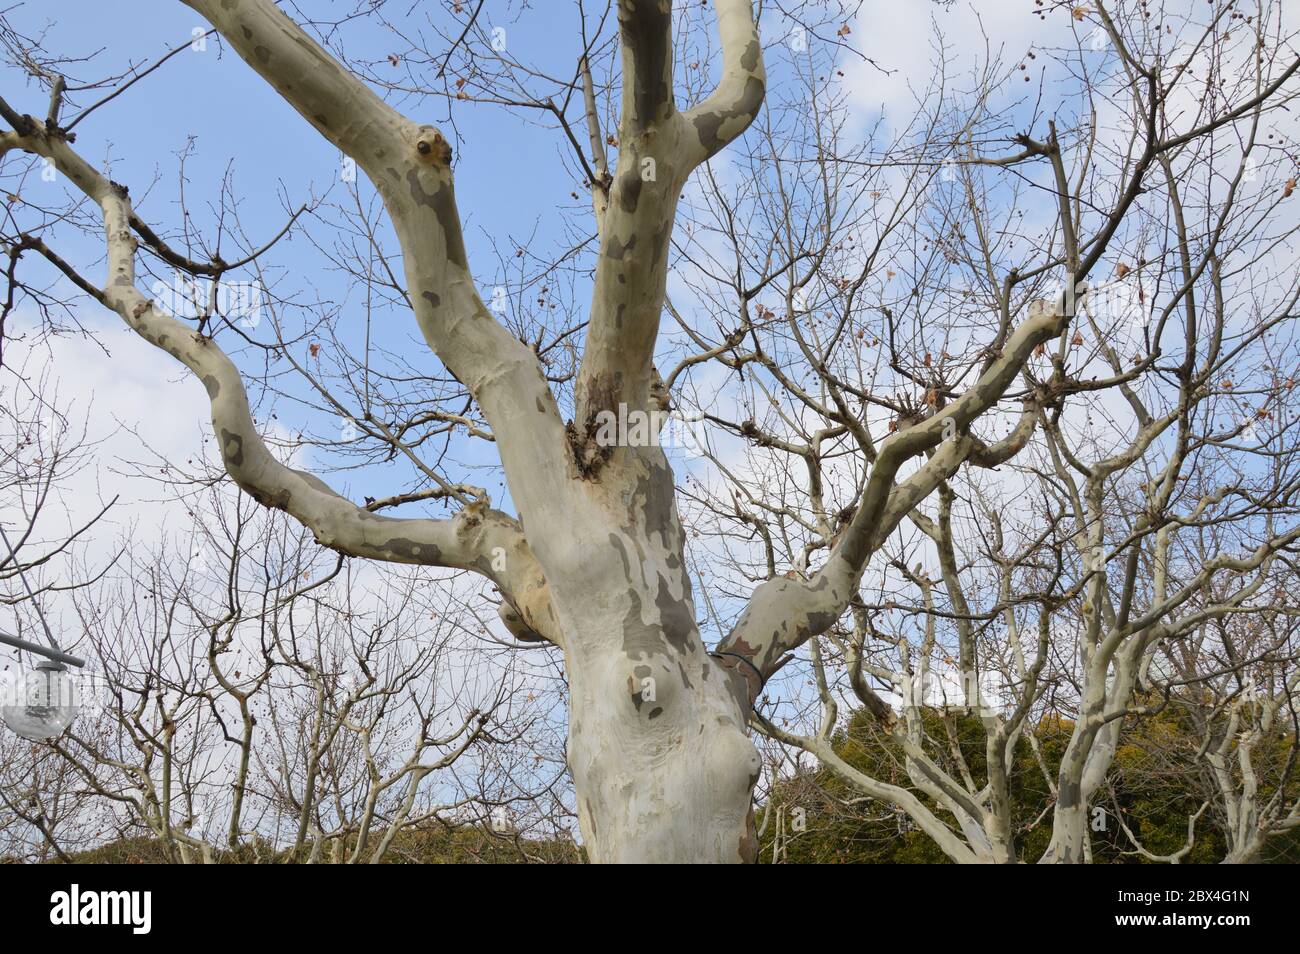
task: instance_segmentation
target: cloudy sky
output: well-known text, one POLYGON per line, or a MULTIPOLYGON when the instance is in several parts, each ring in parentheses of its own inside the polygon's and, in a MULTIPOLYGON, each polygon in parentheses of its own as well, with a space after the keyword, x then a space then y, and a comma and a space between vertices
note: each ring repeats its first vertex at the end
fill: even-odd
MULTIPOLYGON (((213 234, 218 190, 226 176, 239 208, 239 226, 254 245, 280 230, 292 209, 321 195, 344 199, 340 156, 215 38, 192 38, 206 26, 182 3, 152 1, 132 4, 132 16, 106 16, 96 0, 65 0, 56 16, 44 3, 20 3, 8 12, 9 21, 28 35, 43 35, 47 49, 91 58, 67 70, 84 81, 126 72, 194 40, 164 67, 78 126, 78 148, 131 188, 138 214, 173 235, 187 224, 191 234, 213 234)), ((69 526, 117 496, 109 526, 120 527, 168 523, 158 488, 134 479, 132 463, 157 458, 178 462, 202 453, 208 413, 202 390, 169 357, 145 345, 94 304, 81 304, 75 316, 87 334, 37 339, 30 310, 12 320, 5 364, 32 374, 49 367, 60 400, 98 443, 95 466, 81 469, 64 498, 69 526)), ((844 56, 842 80, 863 130, 880 114, 906 121, 940 58, 955 76, 992 57, 1020 58, 1034 44, 1061 42, 1081 28, 1064 15, 1041 21, 1025 5, 1002 1, 950 6, 871 0, 850 25, 852 45, 865 57, 844 56)), ((470 250, 487 299, 496 278, 493 246, 514 241, 541 246, 561 239, 553 208, 577 185, 561 160, 562 145, 553 132, 488 106, 454 104, 458 197, 470 250)), ((301 235, 277 247, 272 282, 277 297, 314 296, 352 306, 336 270, 301 235)), ((521 12, 500 3, 500 24, 521 58, 546 62, 566 55, 576 23, 554 14, 553 3, 521 12)), ((398 39, 380 29, 342 29, 339 42, 352 57, 377 57, 398 46, 398 39)), ((6 96, 30 113, 44 110, 44 93, 12 65, 2 72, 6 96)), ((354 497, 394 490, 390 474, 350 471, 340 483, 354 497)), ((342 424, 299 410, 275 415, 287 434, 303 428, 328 435, 342 424)), ((63 254, 95 276, 101 250, 70 232, 63 254)), ((769 9, 762 27, 767 44, 793 43, 793 25, 769 9)), ((300 18, 338 18, 349 4, 303 0, 294 6, 300 18)), ((392 341, 416 344, 409 328, 389 328, 392 341)), ((95 101, 99 90, 72 94, 74 106, 95 101)), ((37 186, 61 194, 67 186, 57 181, 37 186)), ((416 355, 415 361, 433 369, 434 359, 416 355)), ((153 278, 167 287, 166 271, 153 278)))
MULTIPOLYGON (((350 183, 341 157, 180 3, 141 0, 110 16, 101 0, 62 0, 57 7, 30 0, 7 9, 14 27, 64 55, 88 58, 66 68, 80 83, 128 73, 180 47, 165 66, 77 125, 77 148, 130 188, 137 213, 176 241, 216 234, 223 186, 238 212, 238 232, 247 246, 259 246, 281 229, 294 208, 319 201, 345 207, 356 189, 363 205, 373 197, 365 183, 350 183)), ((109 558, 128 529, 139 543, 186 531, 185 508, 145 475, 159 464, 211 459, 207 404, 202 388, 169 357, 141 341, 91 302, 74 310, 82 332, 38 336, 36 313, 22 309, 9 321, 0 395, 17 405, 31 398, 17 380, 47 378, 63 413, 85 429, 94 454, 66 482, 35 536, 54 541, 116 497, 117 502, 79 554, 90 565, 109 558)), ((844 27, 848 45, 835 80, 849 98, 850 132, 886 134, 910 121, 920 97, 940 72, 974 89, 977 71, 990 62, 1026 63, 1024 84, 1004 93, 1009 117, 1028 116, 1038 100, 1068 92, 1071 76, 1030 51, 1074 47, 1102 62, 1111 54, 1095 36, 1095 23, 1060 10, 1043 18, 1028 1, 934 4, 925 0, 869 0, 844 27)), ((471 260, 486 300, 504 276, 499 250, 519 246, 549 250, 573 240, 572 219, 557 216, 556 208, 581 209, 583 191, 557 131, 518 113, 474 103, 418 101, 400 92, 386 91, 391 102, 443 127, 454 138, 458 198, 471 260)), ((267 272, 238 278, 264 281, 275 300, 300 302, 345 316, 364 307, 353 285, 330 258, 330 217, 322 214, 276 247, 267 272)), ((520 9, 518 3, 488 3, 486 27, 502 30, 513 56, 561 72, 571 67, 576 19, 560 0, 548 0, 520 9)), ((381 73, 392 55, 392 83, 410 82, 404 41, 393 31, 359 20, 326 31, 332 44, 381 73)), ((340 461, 313 447, 293 452, 353 499, 392 493, 409 486, 412 474, 378 466, 331 472, 340 461)), ((297 434, 337 435, 347 421, 284 399, 258 407, 269 433, 291 442, 297 434)), ((399 308, 379 309, 376 337, 421 373, 436 374, 439 367, 399 308)), ((773 6, 766 3, 762 34, 770 49, 774 91, 782 79, 782 58, 803 40, 773 6)), ((46 95, 21 69, 9 65, 0 77, 7 99, 21 111, 44 113, 46 95)), ((96 238, 69 232, 60 253, 98 278, 103 251, 96 238)), ((457 460, 465 478, 488 487, 498 503, 509 503, 497 476, 478 468, 486 458, 471 449, 457 460)), ((299 20, 343 18, 353 4, 300 0, 285 5, 299 20)), ((29 200, 59 206, 67 183, 36 178, 24 186, 29 200)), ((397 27, 420 29, 432 48, 440 48, 434 31, 388 3, 397 27)), ((279 315, 291 334, 305 326, 303 314, 286 307, 279 315)), ((72 92, 71 106, 83 107, 104 95, 102 89, 72 92)), ((718 177, 741 175, 725 152, 715 163, 718 177)), ((17 523, 12 500, 0 519, 17 523)), ((295 345, 306 363, 310 338, 295 345)), ((44 574, 67 572, 67 565, 55 563, 44 574)), ((152 275, 165 291, 169 274, 152 275)), ((228 243, 221 251, 230 259, 239 253, 228 243)), ((255 353, 240 357, 256 368, 255 353)))

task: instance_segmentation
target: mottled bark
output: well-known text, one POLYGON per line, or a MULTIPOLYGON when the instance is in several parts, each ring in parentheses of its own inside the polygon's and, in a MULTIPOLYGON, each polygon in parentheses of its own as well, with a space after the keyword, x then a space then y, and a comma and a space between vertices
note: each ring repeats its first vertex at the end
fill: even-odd
POLYGON ((482 506, 467 507, 448 521, 381 517, 342 498, 317 477, 280 464, 259 435, 236 367, 213 341, 160 310, 134 286, 137 235, 157 241, 131 210, 126 191, 91 169, 56 130, 25 123, 0 144, 46 156, 103 210, 110 270, 104 290, 80 283, 145 339, 185 364, 206 387, 223 461, 232 478, 259 502, 285 510, 312 530, 319 542, 355 557, 470 569, 492 579, 504 596, 501 619, 519 639, 546 639, 563 648, 572 692, 569 754, 586 844, 596 861, 744 861, 756 856, 749 801, 760 763, 746 732, 749 688, 746 677, 707 654, 695 621, 671 470, 658 447, 598 448, 599 469, 584 458, 585 420, 600 409, 647 406, 653 375, 651 360, 666 281, 668 243, 680 191, 694 167, 744 130, 762 105, 763 67, 749 0, 716 0, 726 68, 717 93, 684 117, 673 102, 671 4, 665 0, 626 0, 618 5, 625 75, 619 158, 603 219, 590 327, 579 383, 578 440, 566 429, 536 354, 495 320, 476 293, 454 195, 452 149, 438 128, 401 116, 337 63, 270 0, 189 0, 240 56, 325 138, 355 160, 379 191, 400 241, 409 299, 424 338, 452 374, 464 384, 491 426, 519 520, 482 506))
MULTIPOLYGON (((407 294, 425 341, 474 399, 491 428, 518 519, 484 506, 468 506, 449 520, 389 519, 347 501, 316 477, 280 463, 258 433, 237 368, 212 339, 164 313, 136 288, 137 236, 152 240, 132 211, 126 191, 90 168, 56 130, 31 122, 0 139, 0 149, 19 148, 47 157, 102 209, 109 257, 106 286, 91 292, 143 338, 182 362, 206 388, 222 460, 233 479, 256 500, 294 515, 324 545, 363 558, 469 569, 491 579, 503 594, 502 621, 521 640, 546 639, 563 649, 570 690, 569 757, 585 843, 594 861, 748 861, 757 855, 750 803, 760 764, 747 732, 753 702, 787 654, 830 627, 848 608, 869 559, 897 524, 964 464, 993 467, 1020 450, 1033 432, 1038 408, 1030 398, 1019 427, 1002 443, 988 447, 969 434, 973 422, 1001 401, 1036 347, 1064 332, 1072 316, 1059 306, 1036 302, 1025 320, 999 340, 976 382, 927 418, 903 427, 871 451, 871 468, 859 504, 822 566, 804 579, 777 577, 758 586, 734 630, 711 655, 698 629, 671 469, 659 447, 602 445, 594 427, 601 411, 625 414, 657 403, 653 357, 665 296, 670 238, 680 193, 693 171, 746 130, 763 104, 766 78, 750 0, 714 0, 724 56, 718 88, 700 104, 679 113, 673 95, 671 4, 668 0, 619 0, 618 11, 623 69, 622 117, 607 201, 596 202, 600 240, 587 334, 576 386, 575 420, 566 426, 536 353, 495 319, 476 292, 455 197, 452 148, 439 129, 404 117, 331 58, 271 0, 186 0, 319 134, 355 160, 381 195, 401 246, 407 294), (920 468, 900 480, 904 465, 922 458, 920 468)), ((907 752, 913 783, 958 818, 971 849, 930 814, 934 834, 958 860, 1007 860, 1009 837, 968 795, 927 770, 925 755, 917 747, 907 752)), ((1087 807, 1087 791, 1074 796, 1063 783, 1057 824, 1073 832, 1073 806, 1087 807)), ((913 793, 894 787, 877 792, 924 820, 929 812, 913 793)), ((1086 732, 1110 731, 1093 698, 1086 732)), ((1068 758, 1084 766, 1094 747, 1089 735, 1068 758)))
POLYGON ((855 513, 822 566, 805 581, 780 577, 759 585, 743 615, 719 648, 745 656, 766 675, 775 671, 786 654, 812 637, 825 631, 846 611, 871 554, 913 508, 966 461, 992 466, 1023 447, 1033 429, 1028 414, 1005 441, 991 449, 969 437, 969 426, 1002 397, 1037 345, 1061 334, 1071 319, 1061 308, 1035 301, 1029 316, 1010 336, 1002 350, 968 391, 930 418, 894 433, 882 442, 855 513), (904 463, 929 451, 935 452, 917 472, 900 482, 896 476, 904 463))

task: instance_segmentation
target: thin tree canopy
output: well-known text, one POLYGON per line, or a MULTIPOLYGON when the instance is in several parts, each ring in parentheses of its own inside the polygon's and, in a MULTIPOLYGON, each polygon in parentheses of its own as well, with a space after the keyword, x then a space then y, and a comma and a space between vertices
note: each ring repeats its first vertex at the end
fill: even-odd
MULTIPOLYGON (((220 811, 220 849, 300 860, 377 860, 412 848, 431 819, 487 825, 508 805, 519 857, 610 863, 829 860, 861 824, 892 824, 930 859, 964 863, 1253 860, 1287 854, 1300 821, 1296 719, 1300 457, 1297 453, 1297 23, 1287 2, 1101 0, 1031 6, 658 0, 327 4, 185 0, 133 47, 18 6, 0 18, 8 78, 0 103, 4 222, 3 386, 31 408, 63 340, 93 339, 113 379, 148 374, 149 403, 202 400, 211 419, 186 452, 146 466, 216 554, 191 574, 192 555, 127 534, 107 570, 88 556, 58 607, 77 619, 107 684, 113 740, 76 729, 45 752, 95 798, 118 798, 137 834, 191 860, 211 857, 211 841, 173 823, 172 771, 125 737, 212 738, 209 758, 233 779, 220 811), (811 814, 841 840, 798 842, 811 814), (154 714, 128 701, 166 684, 154 714)), ((18 451, 4 512, 41 526, 22 501, 43 478, 18 451)), ((40 571, 51 534, 36 534, 10 562, 40 571)), ((48 412, 13 419, 49 441, 48 412)), ((488 852, 471 837, 438 850, 488 852)))

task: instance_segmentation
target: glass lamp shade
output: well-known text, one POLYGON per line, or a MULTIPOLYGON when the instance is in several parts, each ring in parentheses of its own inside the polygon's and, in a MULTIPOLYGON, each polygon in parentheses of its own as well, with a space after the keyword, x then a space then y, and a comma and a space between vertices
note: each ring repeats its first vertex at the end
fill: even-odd
POLYGON ((13 669, 0 670, 0 720, 2 720, 4 709, 9 706, 15 704, 17 697, 17 687, 21 680, 19 673, 13 669))
POLYGON ((63 667, 55 663, 42 662, 32 671, 8 685, 1 686, 3 707, 0 712, 6 725, 20 737, 34 741, 45 741, 56 738, 72 723, 78 712, 78 688, 75 678, 63 667))

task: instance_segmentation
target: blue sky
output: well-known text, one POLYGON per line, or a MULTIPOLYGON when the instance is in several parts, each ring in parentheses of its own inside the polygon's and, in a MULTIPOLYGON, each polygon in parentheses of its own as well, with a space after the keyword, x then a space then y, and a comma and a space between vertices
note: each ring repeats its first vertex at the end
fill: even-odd
MULTIPOLYGON (((291 209, 322 195, 347 202, 339 151, 319 137, 281 98, 214 36, 170 59, 162 68, 76 126, 77 146, 92 162, 106 163, 113 178, 130 186, 138 213, 175 243, 180 224, 180 156, 184 154, 184 195, 194 231, 215 235, 217 189, 228 174, 243 230, 256 246, 281 230, 291 209)), ((492 237, 505 246, 511 235, 547 243, 554 223, 554 196, 566 197, 577 185, 556 156, 561 143, 550 133, 503 110, 456 104, 457 192, 471 255, 488 299, 493 281, 492 237)), ((207 24, 181 3, 134 3, 134 16, 105 16, 103 4, 75 0, 59 5, 55 23, 49 6, 29 3, 9 11, 10 21, 29 35, 45 30, 46 47, 69 55, 98 53, 91 63, 67 67, 74 78, 96 78, 149 62, 189 40, 207 24)), ((275 294, 306 301, 318 297, 356 308, 357 300, 340 276, 300 232, 279 244, 265 260, 282 283, 274 286, 275 294)), ((378 340, 404 353, 418 369, 435 374, 438 368, 407 315, 389 314, 378 340)), ((546 31, 561 31, 561 21, 535 11, 527 22, 508 22, 512 36, 541 50, 561 48, 546 31)), ((44 111, 45 94, 17 70, 7 68, 2 79, 7 96, 18 108, 35 113, 44 111)), ((352 472, 340 483, 355 497, 392 493, 402 489, 389 473, 352 472)), ((102 247, 95 236, 86 242, 69 233, 61 252, 96 278, 102 247)), ((374 29, 348 30, 348 54, 381 56, 394 47, 374 29)), ((288 430, 305 426, 328 436, 340 430, 337 421, 281 408, 276 418, 288 430)), ((82 307, 81 320, 105 331, 110 348, 123 332, 117 319, 92 304, 82 307)), ((170 399, 181 388, 196 392, 198 384, 172 373, 156 387, 170 399)), ((73 107, 96 101, 102 90, 70 94, 73 107)), ((303 4, 326 15, 343 11, 343 4, 303 4)), ((328 230, 319 223, 305 223, 316 237, 328 242, 328 230)), ((449 127, 440 115, 412 114, 449 127)), ((227 240, 225 258, 239 257, 227 240)), ((162 266, 158 273, 167 285, 170 271, 162 266)), ((296 357, 306 358, 307 342, 302 342, 296 357)), ((229 280, 253 277, 248 269, 229 280)), ((362 180, 362 196, 373 194, 362 180)), ((488 487, 500 502, 498 487, 488 487)))
MULTIPOLYGON (((178 245, 183 191, 194 233, 214 235, 220 186, 226 176, 249 243, 259 245, 281 230, 290 209, 320 196, 344 203, 348 186, 340 181, 341 157, 219 39, 208 36, 77 125, 77 148, 92 162, 107 164, 113 178, 130 186, 138 214, 178 245)), ((122 497, 97 541, 103 551, 111 547, 115 526, 161 523, 157 487, 134 479, 120 461, 159 458, 180 463, 211 447, 203 389, 172 360, 135 339, 114 316, 89 303, 78 313, 100 342, 71 338, 50 346, 63 351, 47 362, 103 441, 93 473, 67 494, 70 509, 82 512, 117 493, 122 497)), ((439 123, 455 144, 457 194, 471 262, 486 300, 501 277, 495 251, 520 241, 541 256, 575 242, 592 229, 586 201, 562 135, 539 124, 535 114, 475 103, 448 101, 389 93, 390 100, 415 118, 439 123)), ((911 118, 915 90, 931 81, 937 56, 956 74, 1000 50, 1013 62, 1033 44, 1068 39, 1077 28, 1063 15, 1046 24, 1005 0, 944 9, 925 2, 899 3, 871 0, 852 24, 848 39, 874 63, 843 53, 841 85, 851 104, 848 135, 865 135, 883 113, 884 131, 911 118), (941 22, 950 46, 940 51, 932 29, 941 22)), ((9 21, 28 35, 43 33, 47 49, 94 59, 67 67, 74 85, 151 63, 205 29, 202 19, 180 2, 135 2, 129 15, 107 16, 100 2, 68 0, 57 7, 29 2, 9 9, 9 21)), ((305 220, 303 228, 267 255, 274 293, 297 301, 334 303, 353 346, 361 337, 363 297, 311 242, 329 243, 331 223, 305 220)), ((551 0, 520 11, 517 4, 494 0, 485 7, 483 26, 505 28, 511 54, 561 76, 571 70, 578 50, 573 7, 551 0)), ((351 58, 374 63, 377 74, 395 82, 431 82, 432 67, 420 64, 403 41, 371 21, 348 22, 335 36, 351 58)), ((407 490, 414 471, 399 464, 329 473, 331 465, 356 463, 313 448, 300 459, 355 500, 407 490)), ((427 375, 440 371, 405 308, 379 312, 375 337, 427 375)), ((481 468, 496 456, 478 441, 461 441, 447 474, 485 486, 498 506, 510 507, 498 473, 481 468)), ((769 7, 763 24, 773 103, 788 97, 789 26, 769 7)), ((263 415, 275 412, 275 434, 287 438, 304 429, 330 439, 340 433, 339 419, 283 402, 260 407, 263 415)), ((7 100, 23 111, 44 113, 46 94, 11 66, 2 75, 7 100)), ((103 243, 62 230, 60 253, 98 279, 103 243)), ((342 17, 351 4, 304 0, 288 9, 297 17, 342 17)), ((454 20, 437 4, 398 7, 389 3, 384 14, 441 15, 442 30, 454 32, 454 20)), ((587 288, 580 273, 564 304, 578 320, 585 313, 587 288)), ((714 162, 719 176, 744 174, 726 152, 714 162)), ((103 93, 74 91, 65 118, 103 93)), ((712 42, 711 14, 683 6, 694 23, 706 22, 712 42)), ((308 338, 295 345, 294 358, 308 364, 308 338)), ((414 17, 406 17, 401 29, 430 31, 414 17)), ((685 452, 676 456, 682 474, 694 465, 685 452)), ((428 43, 435 56, 448 44, 433 37, 428 43)), ((260 365, 244 354, 249 370, 260 365)), ((39 187, 65 190, 58 182, 39 187)))
MULTIPOLYGON (((346 202, 338 153, 214 36, 169 60, 168 64, 77 125, 77 146, 89 160, 107 164, 113 178, 129 185, 139 214, 175 242, 180 225, 180 157, 184 154, 184 193, 194 232, 215 235, 217 190, 228 175, 242 229, 255 246, 281 230, 290 209, 319 196, 346 202)), ((536 121, 536 113, 452 101, 449 123, 446 100, 389 94, 390 100, 416 118, 436 122, 452 137, 456 150, 456 189, 472 265, 486 300, 501 277, 494 249, 523 243, 540 255, 565 246, 591 230, 586 199, 562 135, 536 121)), ((187 41, 207 24, 180 2, 130 3, 131 15, 106 16, 101 2, 66 0, 55 7, 29 2, 10 9, 9 20, 29 35, 43 32, 48 49, 95 58, 67 68, 76 80, 96 79, 145 64, 187 41)), ((865 130, 884 106, 886 118, 910 115, 910 84, 924 84, 933 57, 932 4, 870 2, 848 37, 880 67, 844 56, 845 83, 856 105, 852 122, 865 130)), ((572 70, 577 19, 570 5, 552 1, 522 10, 504 0, 487 4, 481 25, 505 29, 511 54, 561 76, 572 70)), ((359 334, 361 300, 300 231, 267 256, 278 295, 304 302, 316 298, 339 304, 346 327, 359 334)), ((960 34, 974 23, 985 24, 992 49, 1004 46, 1013 58, 1045 29, 1013 5, 1000 2, 942 13, 946 28, 957 41, 957 60, 984 55, 984 43, 960 34)), ((336 36, 350 57, 375 63, 378 75, 396 82, 434 83, 432 66, 409 66, 405 41, 367 21, 345 24, 336 36), (384 62, 389 53, 400 57, 397 67, 384 62)), ((391 308, 377 324, 377 337, 429 374, 439 370, 405 313, 391 308)), ((341 485, 355 498, 401 490, 391 471, 349 470, 341 485)), ((6 95, 20 110, 43 113, 46 95, 11 66, 2 72, 6 95)), ((400 17, 403 32, 430 31, 418 18, 427 14, 447 32, 458 23, 436 3, 409 9, 387 4, 383 14, 400 17)), ((770 9, 763 24, 774 94, 779 96, 785 52, 776 48, 790 26, 770 9)), ((275 418, 286 434, 302 426, 327 436, 338 432, 339 422, 280 404, 275 418)), ((95 237, 88 241, 71 238, 61 251, 92 274, 102 248, 95 237)), ((306 0, 288 8, 297 17, 342 18, 352 4, 306 0)), ((108 332, 109 343, 124 334, 114 317, 87 305, 81 319, 108 332)), ((586 309, 586 288, 580 277, 566 304, 578 320, 586 309)), ((179 386, 197 394, 198 385, 171 373, 157 385, 171 398, 179 386)), ((479 472, 466 475, 506 504, 501 489, 479 472)), ((303 222, 317 240, 330 240, 326 223, 303 222)), ((96 100, 98 90, 71 94, 77 107, 96 100)), ((464 452, 466 464, 491 458, 472 446, 464 452)), ((447 45, 433 37, 428 46, 436 54, 447 45)), ((228 242, 222 249, 228 259, 236 256, 228 242)), ((306 341, 294 355, 306 359, 306 341)), ((685 8, 697 21, 701 11, 685 8)))
MULTIPOLYGON (((288 209, 322 195, 338 203, 348 198, 337 152, 214 36, 197 49, 185 49, 156 72, 77 125, 77 147, 92 162, 107 163, 113 178, 129 185, 139 214, 175 242, 181 224, 179 171, 184 153, 184 189, 195 232, 213 235, 219 187, 226 175, 249 242, 261 244, 283 227, 288 209)), ((457 194, 470 257, 485 300, 501 277, 495 251, 522 242, 541 256, 591 232, 586 200, 563 137, 528 113, 475 103, 448 102, 389 93, 391 100, 411 116, 440 124, 455 144, 457 194)), ((156 488, 125 478, 115 460, 144 458, 143 443, 164 459, 183 461, 199 453, 209 435, 202 389, 173 360, 145 346, 98 306, 86 305, 79 314, 114 356, 106 361, 91 342, 67 338, 51 365, 98 433, 115 434, 100 450, 100 467, 69 496, 70 507, 83 510, 118 492, 123 498, 108 526, 158 519, 156 488)), ((921 0, 905 3, 871 0, 851 24, 850 40, 873 64, 846 53, 839 58, 850 109, 848 136, 865 136, 883 113, 885 132, 912 115, 913 90, 932 80, 940 56, 954 76, 999 52, 1011 66, 1032 47, 1083 45, 1082 56, 1099 65, 1110 55, 1081 41, 1091 28, 1059 12, 1045 22, 1010 0, 941 8, 921 0), (941 49, 934 38, 934 23, 942 25, 947 45, 941 49)), ((23 33, 44 33, 47 49, 94 60, 67 67, 75 81, 98 78, 150 62, 205 29, 203 20, 179 2, 132 2, 129 15, 106 15, 102 2, 66 0, 56 7, 30 2, 10 8, 7 16, 23 33)), ((333 233, 329 222, 311 221, 268 254, 277 293, 307 303, 317 299, 335 305, 352 344, 360 337, 362 298, 309 239, 327 243, 333 233)), ((573 8, 553 0, 526 9, 493 0, 485 9, 483 26, 505 28, 511 53, 561 76, 570 71, 577 52, 573 8)), ((390 32, 368 21, 345 24, 336 37, 350 57, 374 63, 377 74, 395 82, 430 82, 433 71, 390 32)), ((304 460, 356 500, 405 490, 412 471, 399 465, 327 473, 339 458, 312 449, 304 460)), ((404 308, 388 308, 378 314, 375 336, 425 374, 440 370, 404 308)), ((462 441, 448 474, 486 486, 498 505, 509 506, 497 475, 480 467, 493 459, 489 447, 462 441)), ((774 103, 787 95, 788 26, 770 8, 763 24, 774 103)), ((304 428, 329 438, 339 432, 339 420, 282 401, 274 407, 277 435, 287 438, 304 428)), ((4 67, 5 97, 20 110, 43 114, 46 95, 20 71, 4 67)), ((59 251, 97 278, 103 243, 63 229, 59 251)), ((1046 112, 1074 109, 1073 85, 1059 70, 1044 83, 1046 112)), ((1004 96, 1021 98, 1010 112, 1011 123, 1027 123, 1040 84, 1014 82, 1004 96)), ((304 0, 290 9, 296 16, 341 17, 351 4, 304 0)), ((389 3, 385 14, 432 11, 447 32, 456 22, 439 5, 399 6, 389 3)), ((586 285, 580 273, 564 304, 578 320, 585 312, 586 285)), ((716 162, 720 176, 741 174, 725 152, 716 162)), ((99 98, 94 91, 71 94, 74 108, 99 98)), ((1047 220, 1051 206, 1038 201, 1029 211, 1047 220)), ((307 362, 307 339, 295 345, 295 358, 307 362)), ((447 44, 433 37, 428 44, 436 56, 447 44)), ((403 30, 427 29, 406 16, 403 30)), ((1030 72, 1045 69, 1048 57, 1037 58, 1030 72)))

